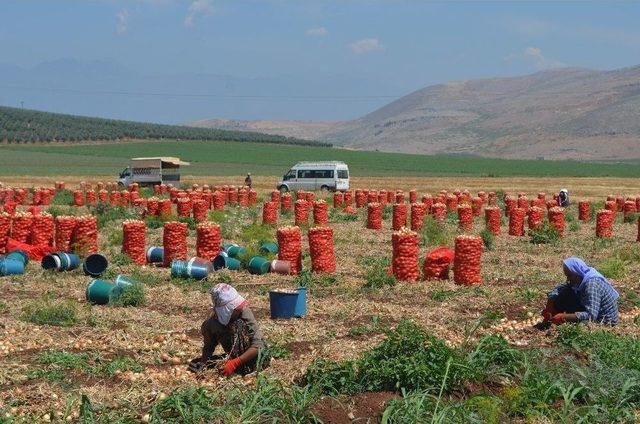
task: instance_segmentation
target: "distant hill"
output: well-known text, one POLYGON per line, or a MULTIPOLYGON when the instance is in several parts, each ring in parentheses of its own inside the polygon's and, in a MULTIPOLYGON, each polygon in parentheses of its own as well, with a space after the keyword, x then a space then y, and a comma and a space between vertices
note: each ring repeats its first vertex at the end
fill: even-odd
POLYGON ((143 139, 211 140, 246 142, 259 142, 285 144, 306 145, 325 147, 331 147, 330 143, 305 140, 279 135, 272 135, 255 132, 247 132, 216 129, 146 123, 59 114, 14 108, 0 106, 0 142, 13 143, 64 141, 143 139))
POLYGON ((343 122, 249 121, 200 121, 192 125, 271 133, 317 139, 360 149, 417 153, 430 153, 468 154, 512 158, 530 158, 543 157, 548 159, 613 160, 640 158, 640 66, 610 71, 599 71, 571 68, 555 69, 521 77, 480 79, 462 82, 454 82, 432 86, 416 91, 358 119, 343 122))

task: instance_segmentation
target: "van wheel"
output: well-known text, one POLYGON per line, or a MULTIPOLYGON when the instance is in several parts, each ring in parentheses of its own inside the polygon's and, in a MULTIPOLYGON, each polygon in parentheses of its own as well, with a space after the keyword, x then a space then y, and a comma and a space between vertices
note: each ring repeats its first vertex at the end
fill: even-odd
POLYGON ((323 192, 331 191, 330 190, 330 188, 328 186, 324 185, 322 185, 320 190, 323 192))
POLYGON ((289 192, 289 188, 286 185, 282 185, 278 187, 278 190, 282 193, 283 193, 289 192))

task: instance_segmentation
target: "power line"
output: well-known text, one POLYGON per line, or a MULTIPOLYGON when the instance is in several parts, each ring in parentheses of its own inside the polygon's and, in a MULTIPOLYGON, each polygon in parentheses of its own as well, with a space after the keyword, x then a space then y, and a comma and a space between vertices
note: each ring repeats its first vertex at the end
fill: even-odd
POLYGON ((37 91, 62 92, 64 93, 84 95, 109 95, 147 97, 191 98, 196 99, 227 100, 271 101, 328 101, 332 102, 339 101, 370 101, 396 99, 401 96, 395 95, 353 96, 341 95, 330 96, 302 95, 298 96, 292 95, 245 95, 194 93, 145 92, 135 91, 93 90, 88 90, 69 88, 47 87, 36 87, 14 86, 0 85, 1 88, 10 89, 37 91))

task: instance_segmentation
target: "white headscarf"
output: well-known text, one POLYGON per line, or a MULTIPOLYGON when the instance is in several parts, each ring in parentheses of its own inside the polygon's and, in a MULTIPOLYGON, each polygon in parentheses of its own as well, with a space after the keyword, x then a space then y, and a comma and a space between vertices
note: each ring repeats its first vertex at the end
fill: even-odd
POLYGON ((213 307, 216 313, 216 317, 221 324, 226 325, 228 324, 234 311, 234 310, 242 308, 247 302, 233 287, 227 284, 221 283, 211 289, 211 295, 213 307))

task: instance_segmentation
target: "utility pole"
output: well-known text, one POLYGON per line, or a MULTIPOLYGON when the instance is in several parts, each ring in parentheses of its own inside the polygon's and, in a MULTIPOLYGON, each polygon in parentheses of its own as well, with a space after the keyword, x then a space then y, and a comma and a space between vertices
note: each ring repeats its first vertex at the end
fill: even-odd
POLYGON ((24 109, 24 101, 20 101, 21 109, 24 109))

